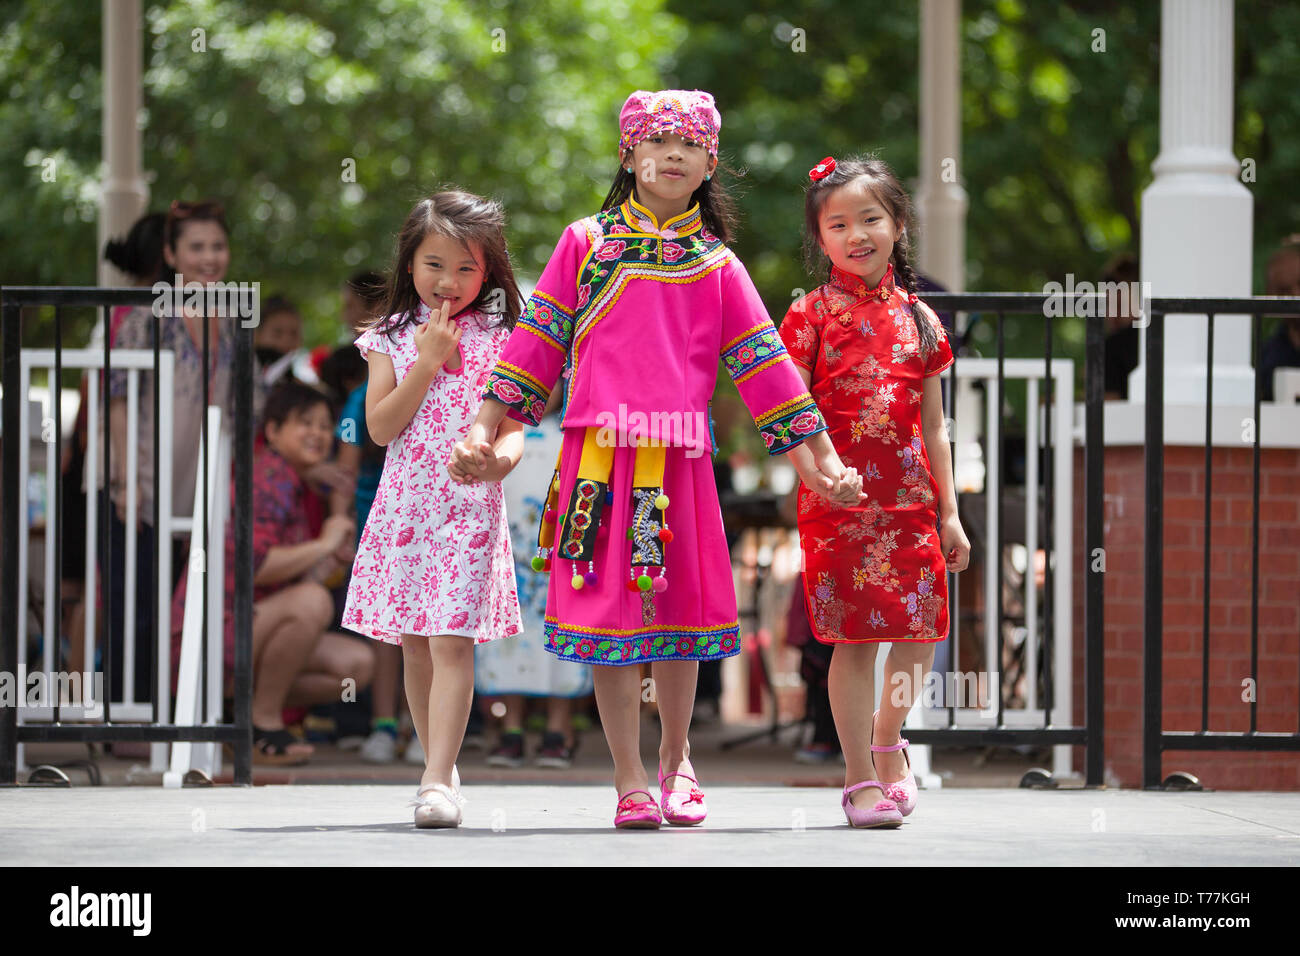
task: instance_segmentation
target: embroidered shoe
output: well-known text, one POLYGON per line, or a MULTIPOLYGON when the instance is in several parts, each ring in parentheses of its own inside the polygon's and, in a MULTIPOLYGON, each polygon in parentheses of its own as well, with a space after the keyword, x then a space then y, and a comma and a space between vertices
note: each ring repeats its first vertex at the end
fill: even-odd
POLYGON ((902 825, 902 816, 897 805, 891 799, 881 798, 871 808, 857 807, 851 802, 851 795, 856 791, 871 787, 880 788, 884 793, 885 785, 878 781, 866 780, 845 788, 842 795, 842 806, 849 824, 856 828, 896 828, 902 825))
POLYGON ((661 805, 664 818, 671 824, 682 826, 692 826, 701 823, 707 815, 707 809, 704 802, 704 796, 695 778, 686 773, 672 773, 665 775, 660 764, 658 771, 659 784, 661 791, 661 805), (688 791, 675 791, 665 788, 665 781, 674 776, 679 776, 690 781, 693 787, 688 791))
POLYGON ((618 828, 633 829, 658 829, 662 822, 659 808, 649 793, 643 790, 633 790, 622 795, 617 806, 614 826, 618 828), (638 800, 633 799, 636 794, 642 794, 648 799, 638 800))
MULTIPOLYGON (((900 737, 898 743, 889 746, 871 745, 871 752, 894 752, 902 749, 907 766, 906 776, 900 781, 883 783, 882 790, 886 797, 896 803, 900 812, 904 816, 909 815, 915 807, 918 794, 918 787, 911 769, 907 748, 910 742, 900 737)), ((873 714, 873 732, 874 730, 875 714, 873 714)))

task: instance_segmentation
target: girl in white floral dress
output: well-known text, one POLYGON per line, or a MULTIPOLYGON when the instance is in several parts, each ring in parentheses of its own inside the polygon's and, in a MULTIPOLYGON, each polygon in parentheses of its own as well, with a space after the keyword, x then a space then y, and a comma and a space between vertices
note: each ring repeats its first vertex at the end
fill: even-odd
POLYGON ((521 629, 512 551, 500 480, 518 462, 524 445, 521 425, 498 433, 493 466, 472 484, 458 484, 449 477, 446 465, 453 445, 465 436, 479 409, 483 387, 520 312, 521 301, 506 252, 501 205, 463 192, 441 192, 417 204, 402 228, 384 316, 356 340, 369 365, 365 423, 374 441, 389 448, 376 496, 359 542, 342 623, 347 628, 403 648, 404 680, 409 706, 427 760, 416 799, 416 826, 459 826, 461 799, 454 764, 463 739, 473 693, 474 645, 517 634, 521 629))

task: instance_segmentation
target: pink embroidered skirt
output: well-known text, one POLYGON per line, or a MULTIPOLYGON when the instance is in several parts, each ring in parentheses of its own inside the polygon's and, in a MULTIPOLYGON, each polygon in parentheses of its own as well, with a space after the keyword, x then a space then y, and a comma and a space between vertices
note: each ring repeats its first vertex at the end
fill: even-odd
MULTIPOLYGON (((627 535, 632 515, 631 489, 636 447, 615 448, 609 483, 611 500, 603 507, 593 561, 596 580, 578 589, 572 587, 573 574, 588 572, 588 561, 574 562, 553 553, 544 629, 547 650, 568 661, 620 665, 660 660, 714 660, 734 655, 739 650, 737 608, 729 551, 725 537, 711 456, 706 452, 690 457, 686 448, 666 448, 663 488, 670 501, 663 518, 674 537, 663 546, 666 590, 649 592, 654 605, 654 623, 644 624, 642 592, 628 589, 633 545, 627 535)), ((565 428, 561 457, 559 501, 562 507, 570 501, 583 447, 585 428, 565 428)))

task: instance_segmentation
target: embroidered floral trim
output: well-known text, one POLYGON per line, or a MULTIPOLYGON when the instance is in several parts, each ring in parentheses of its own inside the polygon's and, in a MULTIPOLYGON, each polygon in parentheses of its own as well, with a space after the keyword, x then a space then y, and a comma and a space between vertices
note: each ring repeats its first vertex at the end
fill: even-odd
POLYGON ((735 383, 738 384, 765 368, 779 361, 787 354, 784 344, 776 330, 770 326, 757 328, 725 351, 722 356, 725 367, 735 383))
POLYGON ((483 398, 493 398, 505 404, 515 415, 534 425, 539 425, 544 414, 549 392, 543 389, 531 376, 504 363, 499 363, 490 375, 483 394, 483 398))
POLYGON ((738 624, 720 627, 685 630, 647 630, 622 637, 583 633, 548 621, 544 625, 545 645, 547 650, 562 659, 582 663, 624 664, 657 659, 682 660, 714 660, 732 656, 739 651, 738 624))
POLYGON ((828 428, 821 412, 811 397, 807 396, 805 400, 784 411, 779 417, 772 419, 769 412, 758 423, 760 433, 770 454, 774 455, 786 452, 809 437, 828 428))
POLYGON ((548 301, 535 294, 529 300, 523 313, 518 320, 520 325, 536 333, 547 342, 563 352, 567 352, 573 333, 573 315, 553 301, 548 301))

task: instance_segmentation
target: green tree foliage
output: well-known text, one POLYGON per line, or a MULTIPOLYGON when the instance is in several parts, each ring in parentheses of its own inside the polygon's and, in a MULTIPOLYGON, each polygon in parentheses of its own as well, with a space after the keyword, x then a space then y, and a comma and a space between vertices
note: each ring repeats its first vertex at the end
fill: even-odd
MULTIPOLYGON (((684 36, 685 26, 644 0, 552 0, 529 3, 411 0, 280 2, 273 0, 173 0, 144 5, 144 162, 155 210, 175 199, 217 198, 225 203, 231 230, 231 280, 261 281, 263 296, 280 290, 301 303, 316 341, 338 338, 339 286, 351 272, 389 266, 393 238, 411 204, 441 185, 451 184, 499 198, 507 205, 512 253, 522 274, 538 275, 564 224, 596 208, 617 168, 617 113, 627 92, 657 84, 661 56, 684 36)), ((0 86, 8 95, 0 110, 0 160, 7 188, 0 190, 0 281, 11 284, 94 284, 101 111, 100 3, 52 0, 42 3, 6 3, 0 43, 0 86), (42 160, 55 158, 56 181, 42 182, 42 160)))

